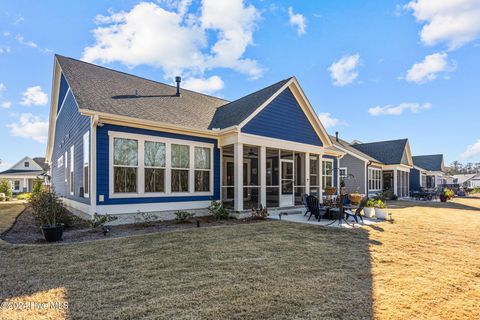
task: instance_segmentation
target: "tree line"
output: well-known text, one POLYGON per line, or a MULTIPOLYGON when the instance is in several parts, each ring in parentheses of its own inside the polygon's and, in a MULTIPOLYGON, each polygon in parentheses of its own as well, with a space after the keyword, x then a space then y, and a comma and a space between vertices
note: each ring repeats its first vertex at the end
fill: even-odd
POLYGON ((456 160, 452 162, 450 166, 445 169, 447 169, 447 173, 451 175, 460 174, 467 174, 480 173, 480 162, 474 163, 468 162, 470 163, 463 164, 456 160))

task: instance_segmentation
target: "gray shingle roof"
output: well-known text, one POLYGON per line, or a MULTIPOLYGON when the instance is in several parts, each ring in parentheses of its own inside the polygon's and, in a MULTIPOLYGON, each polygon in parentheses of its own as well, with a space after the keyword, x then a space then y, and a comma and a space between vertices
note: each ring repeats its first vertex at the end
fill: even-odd
POLYGON ((401 164, 403 156, 406 146, 408 139, 399 139, 401 140, 396 140, 376 142, 368 143, 357 144, 351 145, 356 149, 380 161, 385 164, 401 164))
POLYGON ((9 169, 2 172, 0 172, 0 175, 39 175, 43 173, 43 171, 27 170, 23 170, 9 169))
POLYGON ((200 129, 226 128, 234 125, 238 125, 284 85, 290 79, 286 79, 253 93, 231 102, 223 99, 183 89, 180 97, 175 96, 176 87, 81 61, 56 54, 57 59, 75 98, 80 108, 110 114, 125 116, 133 118, 149 120, 191 128, 200 129))
POLYGON ((443 155, 441 154, 436 154, 438 155, 433 155, 413 156, 412 158, 414 165, 429 171, 442 171, 443 169, 442 164, 443 166, 443 155))
POLYGON ((45 158, 43 157, 36 157, 32 159, 34 160, 33 161, 39 165, 42 169, 46 171, 49 167, 47 163, 46 165, 45 158))
POLYGON ((225 100, 183 89, 180 97, 175 96, 176 87, 131 75, 74 59, 56 55, 57 59, 76 100, 80 108, 100 112, 154 121, 192 128, 201 129, 208 129, 217 108, 229 102, 225 100))
POLYGON ((217 109, 217 111, 210 126, 211 129, 216 128, 222 129, 239 124, 244 120, 266 101, 292 78, 288 78, 262 89, 236 100, 229 103, 217 109))
POLYGON ((355 148, 351 144, 346 141, 339 138, 338 142, 335 136, 330 135, 331 140, 334 145, 339 146, 344 149, 351 153, 355 154, 361 157, 373 162, 382 163, 382 162, 374 158, 367 154, 366 154, 355 148))

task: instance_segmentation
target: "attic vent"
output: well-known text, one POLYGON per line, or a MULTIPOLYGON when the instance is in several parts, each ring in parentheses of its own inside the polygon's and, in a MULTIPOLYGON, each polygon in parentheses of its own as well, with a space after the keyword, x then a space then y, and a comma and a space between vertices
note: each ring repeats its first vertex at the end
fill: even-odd
POLYGON ((175 78, 176 84, 176 96, 179 96, 177 97, 181 96, 180 89, 181 78, 180 76, 176 76, 175 78))

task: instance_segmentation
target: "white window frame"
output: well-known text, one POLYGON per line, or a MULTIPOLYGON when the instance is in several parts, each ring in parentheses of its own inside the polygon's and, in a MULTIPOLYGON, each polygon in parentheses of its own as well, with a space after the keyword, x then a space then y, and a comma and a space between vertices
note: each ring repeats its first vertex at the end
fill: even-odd
POLYGON ((368 190, 374 192, 378 191, 382 191, 382 169, 374 168, 368 168, 368 190))
POLYGON ((30 166, 30 162, 29 161, 25 161, 24 163, 24 167, 27 168, 31 167, 30 166))
POLYGON ((213 196, 214 192, 214 147, 213 143, 208 143, 179 139, 122 132, 114 131, 108 131, 109 139, 109 198, 113 199, 124 198, 142 198, 165 197, 196 196, 213 196), (138 141, 138 155, 137 192, 133 193, 114 193, 113 156, 113 142, 114 138, 132 139, 138 141), (166 144, 165 192, 151 192, 145 193, 145 185, 144 145, 145 141, 160 142, 166 144), (189 192, 171 192, 171 144, 189 145, 190 149, 189 174, 189 192), (194 146, 210 148, 210 160, 210 192, 195 192, 194 179, 194 173, 195 169, 194 160, 194 146))
MULTIPOLYGON (((212 163, 213 154, 211 148, 206 147, 208 148, 206 149, 210 149, 210 164, 209 169, 196 168, 195 166, 196 164, 195 163, 193 164, 194 168, 193 175, 194 173, 193 182, 194 183, 193 188, 195 193, 195 173, 196 171, 200 171, 209 172, 209 191, 207 191, 208 192, 212 191, 212 185, 211 180, 213 175, 212 174, 213 169, 212 165, 213 161, 212 163)), ((194 163, 196 158, 195 155, 195 148, 205 148, 201 146, 194 146, 193 149, 193 153, 194 151, 193 157, 191 154, 191 158, 193 158, 194 163)), ((201 192, 205 192, 205 191, 198 191, 201 192)))
POLYGON ((63 155, 59 157, 57 161, 57 168, 61 168, 64 164, 64 159, 63 155))
POLYGON ((326 158, 322 158, 321 170, 322 180, 322 190, 326 190, 324 189, 328 187, 333 187, 335 184, 334 175, 335 177, 334 170, 334 160, 332 159, 326 158), (324 168, 323 163, 325 162, 330 162, 332 165, 332 170, 331 175, 324 174, 324 168), (326 183, 326 177, 327 177, 330 176, 332 177, 332 184, 331 186, 327 186, 326 183))
MULTIPOLYGON (((69 173, 68 168, 68 151, 65 151, 65 159, 64 157, 65 167, 64 173, 65 179, 65 183, 68 183, 68 177, 69 173)), ((68 188, 70 187, 68 186, 67 186, 68 188)))
POLYGON ((83 193, 84 198, 89 198, 90 185, 90 167, 89 163, 90 151, 90 131, 88 131, 84 134, 83 139, 83 163, 82 167, 83 181, 84 195, 83 193), (86 175, 88 179, 88 183, 86 183, 86 175), (85 168, 87 168, 87 175, 85 172, 85 168), (85 192, 86 189, 89 192, 85 192))
POLYGON ((13 188, 11 188, 15 191, 20 191, 21 187, 21 181, 19 180, 14 180, 13 183, 13 188), (18 188, 16 188, 15 183, 18 182, 18 188))
MULTIPOLYGON (((145 163, 145 159, 142 161, 144 161, 143 166, 144 164, 143 170, 143 174, 145 178, 145 169, 163 169, 164 171, 164 192, 149 192, 145 191, 145 180, 143 186, 145 195, 158 194, 166 194, 167 186, 168 182, 167 181, 167 171, 166 166, 168 154, 167 153, 167 147, 166 143, 157 141, 153 141, 149 139, 146 139, 143 143, 143 155, 145 151, 145 142, 150 142, 163 143, 165 146, 165 165, 163 166, 146 166, 145 163)), ((143 157, 144 159, 144 154, 143 157)))
POLYGON ((70 148, 70 166, 69 185, 70 195, 74 196, 74 192, 75 184, 74 186, 75 181, 74 174, 74 146, 73 144, 70 148))
POLYGON ((346 167, 340 167, 339 170, 339 175, 340 179, 344 179, 348 177, 348 168, 346 167), (342 170, 344 170, 344 174, 342 176, 342 170))

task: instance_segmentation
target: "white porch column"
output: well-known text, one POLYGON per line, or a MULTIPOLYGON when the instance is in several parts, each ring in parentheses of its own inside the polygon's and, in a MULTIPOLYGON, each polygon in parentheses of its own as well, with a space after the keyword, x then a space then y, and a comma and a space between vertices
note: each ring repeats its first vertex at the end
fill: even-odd
POLYGON ((266 206, 266 147, 261 145, 260 150, 260 202, 262 207, 265 208, 266 206))
POLYGON ((394 183, 393 190, 394 194, 398 196, 397 179, 397 169, 394 169, 393 172, 394 177, 393 178, 393 185, 394 183))
POLYGON ((321 153, 319 156, 318 166, 319 166, 318 170, 319 182, 319 193, 318 198, 320 203, 323 203, 323 156, 321 153))
POLYGON ((31 190, 29 190, 28 182, 27 178, 24 178, 23 188, 21 188, 20 192, 24 192, 22 191, 26 190, 26 192, 31 192, 31 190))
POLYGON ((243 184, 244 186, 243 177, 243 143, 234 143, 234 184, 235 182, 234 191, 234 211, 243 211, 243 184))
POLYGON ((305 192, 306 194, 310 194, 310 153, 307 152, 305 155, 305 192))

